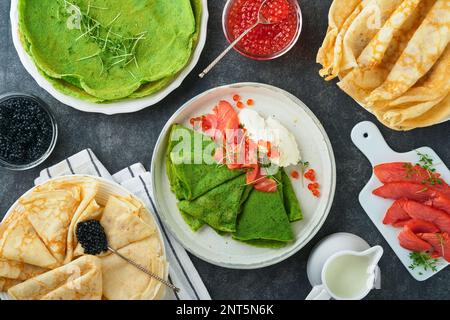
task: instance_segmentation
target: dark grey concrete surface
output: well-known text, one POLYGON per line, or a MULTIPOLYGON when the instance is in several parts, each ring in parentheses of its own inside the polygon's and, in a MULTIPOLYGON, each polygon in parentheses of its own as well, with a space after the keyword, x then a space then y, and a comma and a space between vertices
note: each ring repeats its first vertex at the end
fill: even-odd
MULTIPOLYGON (((33 170, 25 172, 11 172, 0 169, 0 218, 19 196, 31 187, 40 170, 61 160, 87 147, 92 148, 101 161, 113 172, 135 162, 141 162, 149 167, 154 146, 160 131, 167 120, 185 101, 206 90, 221 85, 245 81, 268 83, 289 91, 305 102, 322 122, 331 140, 335 152, 337 167, 337 188, 333 208, 324 226, 315 238, 296 255, 274 266, 252 271, 222 269, 192 257, 193 261, 211 294, 214 299, 304 299, 310 289, 306 274, 306 262, 312 246, 326 235, 341 231, 351 232, 360 235, 372 245, 380 244, 384 247, 385 253, 380 263, 382 274, 382 289, 370 293, 368 299, 450 299, 450 273, 448 268, 427 281, 418 283, 411 277, 359 205, 357 195, 371 175, 371 168, 367 160, 351 143, 350 132, 354 125, 363 120, 376 120, 336 87, 333 82, 326 83, 318 75, 319 66, 314 61, 327 27, 327 15, 331 0, 301 0, 304 20, 303 31, 299 41, 293 50, 281 58, 267 62, 251 61, 232 51, 203 81, 196 76, 226 45, 221 26, 221 15, 225 0, 209 0, 210 17, 207 42, 199 63, 194 71, 175 92, 158 104, 138 113, 113 116, 83 113, 61 104, 40 88, 22 66, 12 44, 9 17, 9 1, 1 0, 0 5, 0 93, 14 91, 30 93, 40 97, 49 104, 57 119, 60 130, 59 141, 53 154, 44 164, 33 170)), ((381 128, 389 144, 396 150, 404 152, 422 146, 430 146, 439 154, 444 162, 450 165, 450 122, 432 127, 403 133, 381 128)))

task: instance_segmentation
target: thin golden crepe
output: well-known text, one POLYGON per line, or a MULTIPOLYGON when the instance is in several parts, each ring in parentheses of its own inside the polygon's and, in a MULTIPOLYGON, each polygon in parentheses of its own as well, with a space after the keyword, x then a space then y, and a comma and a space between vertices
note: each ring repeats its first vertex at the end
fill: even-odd
POLYGON ((74 215, 84 204, 85 196, 91 194, 95 195, 98 185, 95 180, 84 178, 73 178, 70 183, 63 181, 51 182, 37 187, 30 193, 21 198, 11 214, 0 224, 0 276, 5 290, 19 280, 21 282, 64 264, 65 259, 69 226, 74 215))
POLYGON ((431 125, 444 121, 450 117, 449 91, 450 81, 448 75, 450 71, 448 45, 450 38, 450 0, 359 1, 349 1, 335 0, 331 6, 329 20, 329 30, 316 60, 324 66, 320 73, 327 81, 339 76, 339 87, 370 111, 384 124, 396 130, 407 130, 431 125))
POLYGON ((70 263, 23 282, 9 289, 8 293, 12 298, 20 300, 100 300, 102 297, 102 264, 100 259, 94 256, 87 255, 77 259, 70 263))
POLYGON ((168 266, 165 260, 163 244, 155 222, 140 201, 133 197, 110 196, 106 202, 103 194, 99 194, 99 182, 95 179, 84 177, 71 177, 46 183, 36 188, 30 193, 21 198, 13 211, 0 225, 0 292, 7 291, 16 299, 85 299, 89 298, 124 299, 159 299, 163 297, 164 289, 159 282, 149 277, 133 266, 123 268, 123 260, 107 253, 100 255, 96 261, 83 261, 87 256, 76 238, 76 225, 80 222, 92 219, 99 220, 105 229, 110 245, 163 278, 168 276, 168 266), (70 266, 82 266, 79 280, 66 276, 70 266), (80 283, 87 288, 74 289, 70 283, 80 283), (103 208, 96 200, 97 196, 99 201, 107 205, 103 208), (101 265, 106 265, 106 271, 102 270, 101 265), (101 276, 99 283, 97 273, 101 276), (100 272, 95 271, 100 268, 100 272))
MULTIPOLYGON (((110 300, 149 300, 154 299, 161 295, 165 288, 160 282, 137 269, 116 255, 110 254, 101 258, 103 270, 103 295, 110 300)), ((164 259, 162 246, 156 234, 143 240, 133 243, 118 250, 121 254, 131 259, 162 278, 166 278, 168 271, 168 266, 164 259)))

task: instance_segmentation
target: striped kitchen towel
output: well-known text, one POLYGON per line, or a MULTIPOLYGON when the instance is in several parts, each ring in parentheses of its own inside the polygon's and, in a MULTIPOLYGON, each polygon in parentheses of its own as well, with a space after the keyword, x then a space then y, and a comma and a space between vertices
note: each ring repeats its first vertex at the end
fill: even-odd
POLYGON ((166 252, 169 263, 169 279, 173 284, 181 289, 176 295, 172 290, 167 290, 167 299, 189 300, 210 300, 211 298, 202 280, 184 248, 180 245, 168 231, 160 219, 153 200, 151 184, 150 174, 141 163, 132 165, 115 174, 111 175, 90 149, 86 149, 78 153, 53 166, 43 170, 40 175, 35 181, 36 186, 52 178, 60 176, 76 174, 84 174, 102 177, 117 182, 141 199, 152 212, 161 229, 165 243, 166 252))

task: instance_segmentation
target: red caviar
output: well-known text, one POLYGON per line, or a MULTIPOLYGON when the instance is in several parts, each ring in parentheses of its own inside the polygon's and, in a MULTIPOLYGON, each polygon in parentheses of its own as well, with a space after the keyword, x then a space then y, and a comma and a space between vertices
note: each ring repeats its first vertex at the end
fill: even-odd
POLYGON ((238 94, 234 94, 236 95, 233 95, 233 100, 236 102, 241 100, 241 98, 238 94))
POLYGON ((252 99, 248 99, 247 102, 248 107, 249 106, 253 106, 254 104, 254 100, 252 99))
POLYGON ((316 173, 314 169, 311 169, 307 171, 304 175, 305 178, 309 180, 314 182, 315 180, 316 182, 316 173))
POLYGON ((295 179, 298 179, 300 176, 299 172, 295 170, 291 172, 291 177, 295 179))
POLYGON ((236 105, 238 107, 236 108, 243 109, 245 107, 244 103, 240 101, 238 101, 236 105))
MULTIPOLYGON (((237 44, 236 49, 246 55, 262 59, 271 57, 281 53, 291 45, 296 38, 299 31, 300 20, 296 5, 290 0, 268 0, 263 8, 263 16, 273 24, 259 24, 237 44)), ((231 4, 226 17, 226 26, 229 39, 232 41, 241 35, 246 30, 257 22, 258 18, 258 12, 264 0, 234 0, 231 4)))

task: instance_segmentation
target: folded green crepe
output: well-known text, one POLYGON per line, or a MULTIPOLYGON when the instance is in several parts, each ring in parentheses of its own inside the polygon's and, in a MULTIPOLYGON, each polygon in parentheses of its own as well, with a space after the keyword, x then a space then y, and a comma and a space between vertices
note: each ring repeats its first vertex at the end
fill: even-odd
MULTIPOLYGON (((139 98, 150 95, 161 90, 172 82, 177 75, 165 78, 156 82, 152 82, 144 84, 136 91, 129 96, 129 98, 139 98)), ((196 25, 196 30, 193 36, 193 40, 194 44, 192 48, 192 55, 195 50, 197 46, 199 38, 201 25, 202 7, 202 0, 191 0, 191 4, 194 14, 196 25)))
MULTIPOLYGON (((242 212, 239 217, 236 233, 232 234, 234 239, 246 242, 252 245, 267 247, 280 247, 284 245, 288 242, 294 240, 294 236, 292 231, 287 213, 285 209, 283 193, 283 186, 279 184, 276 193, 269 193, 253 190, 244 204, 242 212)), ((281 179, 281 173, 278 173, 275 177, 279 182, 281 179)))
POLYGON ((200 153, 210 149, 210 157, 215 149, 215 145, 211 138, 187 128, 179 125, 173 125, 169 139, 166 162, 167 172, 172 190, 175 194, 178 200, 193 200, 229 180, 244 174, 242 170, 229 170, 226 166, 217 164, 206 164, 203 157, 200 158, 201 164, 195 164, 195 141, 201 141, 200 153), (190 149, 186 152, 177 149, 177 146, 184 141, 184 138, 190 139, 189 145, 190 149), (178 163, 177 160, 185 158, 188 163, 178 163))
POLYGON ((281 172, 281 182, 283 186, 283 193, 284 203, 285 209, 288 215, 290 222, 298 221, 303 219, 303 216, 300 205, 294 190, 290 179, 284 169, 281 172))
POLYGON ((201 15, 201 5, 199 0, 181 0, 177 1, 155 0, 75 0, 71 1, 55 0, 19 0, 19 25, 22 41, 39 69, 55 88, 64 93, 93 102, 102 102, 132 97, 141 97, 159 91, 171 82, 175 75, 188 63, 197 42, 200 22, 195 19, 201 15), (67 28, 67 21, 71 15, 67 13, 67 3, 71 7, 72 3, 80 8, 86 21, 85 14, 101 25, 95 29, 98 34, 84 36, 82 30, 67 28), (130 56, 131 49, 136 60, 125 65, 127 61, 117 62, 130 56), (122 51, 111 52, 109 48, 117 43, 122 51), (134 45, 134 41, 138 37, 142 38, 134 45), (106 39, 104 47, 100 39, 106 39))
POLYGON ((246 185, 246 180, 244 174, 213 189, 202 196, 192 201, 182 200, 178 205, 181 212, 198 219, 206 223, 216 230, 226 232, 235 232, 236 230, 237 217, 241 209, 241 205, 245 200, 253 186, 246 185))

